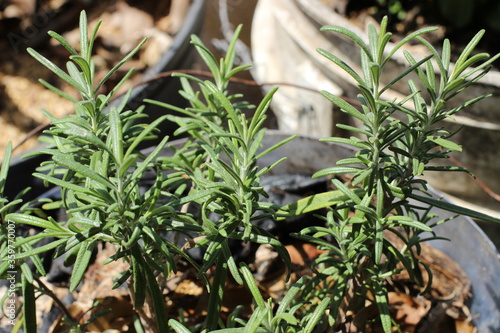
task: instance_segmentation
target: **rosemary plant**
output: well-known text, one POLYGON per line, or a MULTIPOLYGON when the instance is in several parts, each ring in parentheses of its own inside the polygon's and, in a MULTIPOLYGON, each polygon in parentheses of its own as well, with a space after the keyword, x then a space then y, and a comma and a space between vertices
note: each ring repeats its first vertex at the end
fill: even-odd
POLYGON ((218 63, 213 54, 206 48, 198 37, 192 36, 192 42, 212 73, 215 82, 201 80, 192 76, 179 74, 184 89, 180 92, 191 104, 191 108, 181 109, 153 101, 147 101, 178 111, 186 116, 168 116, 180 126, 176 134, 189 134, 186 143, 172 158, 165 159, 165 164, 186 173, 192 181, 191 193, 211 193, 198 200, 201 231, 197 234, 201 239, 195 245, 205 249, 202 266, 199 271, 203 275, 215 264, 215 270, 213 280, 209 287, 210 295, 206 325, 207 330, 215 330, 219 324, 220 310, 226 278, 229 271, 237 283, 243 285, 244 281, 229 246, 231 240, 269 244, 273 245, 290 267, 289 256, 283 245, 270 233, 254 224, 255 221, 273 216, 277 206, 260 200, 260 196, 267 196, 260 184, 260 177, 283 160, 260 169, 256 164, 257 160, 292 139, 292 137, 260 152, 265 131, 262 126, 266 118, 265 112, 268 108, 275 89, 265 96, 250 118, 243 111, 252 107, 243 102, 238 102, 242 95, 228 95, 227 86, 231 77, 248 66, 234 67, 235 53, 234 49, 241 27, 236 30, 225 57, 218 63), (195 92, 190 82, 198 85, 199 90, 195 92))
MULTIPOLYGON (((131 69, 112 91, 105 95, 98 93, 104 82, 138 51, 144 41, 133 50, 100 81, 95 82, 92 48, 100 22, 88 37, 86 13, 82 12, 80 19, 80 53, 56 32, 48 32, 71 53, 66 72, 33 49, 27 49, 31 55, 80 93, 81 99, 74 99, 47 82, 41 81, 46 87, 73 102, 76 113, 58 120, 44 110, 53 125, 46 132, 50 146, 36 153, 50 155, 51 159, 40 166, 34 176, 60 188, 61 200, 54 202, 43 202, 43 209, 64 209, 68 218, 59 222, 34 210, 14 210, 20 199, 5 205, 2 211, 6 221, 41 229, 38 233, 25 237, 18 237, 13 245, 2 247, 2 258, 9 258, 11 246, 21 250, 11 257, 18 262, 30 257, 36 265, 35 275, 42 276, 46 273, 38 255, 54 249, 54 257, 66 255, 65 264, 73 266, 69 290, 74 291, 80 284, 90 262, 96 244, 104 242, 115 246, 116 252, 108 261, 123 260, 131 266, 116 279, 115 288, 127 282, 134 306, 140 316, 144 329, 149 332, 166 332, 170 330, 162 291, 158 282, 158 275, 168 278, 177 268, 177 262, 181 256, 199 270, 199 276, 205 278, 210 295, 209 308, 205 326, 211 331, 218 327, 224 287, 228 271, 237 282, 243 284, 243 279, 229 247, 230 240, 272 244, 290 267, 289 257, 284 247, 274 236, 252 223, 257 220, 272 216, 278 207, 260 200, 265 193, 260 185, 260 177, 281 162, 262 168, 256 166, 257 160, 293 137, 265 150, 260 150, 265 132, 263 125, 274 90, 266 96, 250 118, 242 111, 253 107, 243 102, 234 102, 242 96, 227 96, 227 84, 232 76, 248 66, 234 67, 236 35, 225 58, 219 64, 197 37, 193 35, 193 43, 212 71, 215 83, 185 75, 181 77, 184 90, 182 94, 191 102, 192 108, 182 110, 166 105, 184 113, 185 117, 163 116, 149 124, 137 123, 143 117, 143 106, 136 110, 127 110, 128 93, 118 107, 107 106, 114 94, 132 73, 131 69), (175 151, 173 158, 159 156, 168 144, 168 137, 163 138, 155 148, 146 154, 138 149, 142 142, 156 137, 157 126, 168 118, 180 125, 178 133, 187 133, 190 138, 184 147, 175 151), (205 250, 201 267, 186 254, 186 247, 168 237, 169 233, 189 235, 196 240, 195 245, 205 250), (139 184, 146 174, 154 174, 152 185, 146 191, 139 184), (200 206, 197 219, 182 208, 188 204, 200 206), (199 84, 203 99, 191 88, 189 80, 199 84), (38 246, 39 240, 54 239, 44 246, 38 246), (215 273, 209 278, 208 273, 215 264, 215 273)), ((25 327, 30 333, 36 330, 34 310, 35 288, 41 289, 40 280, 33 279, 29 267, 22 263, 23 277, 25 327)), ((72 330, 81 331, 81 323, 66 317, 72 330)), ((7 159, 0 176, 7 177, 7 159)), ((1 266, 3 274, 8 268, 6 260, 1 266)), ((175 328, 178 322, 171 321, 170 326, 175 328)))
MULTIPOLYGON (((64 46, 70 54, 66 72, 33 49, 27 49, 31 55, 55 74, 75 88, 82 96, 78 101, 43 80, 45 86, 73 102, 76 113, 58 120, 45 111, 53 126, 47 131, 52 145, 36 153, 50 155, 52 159, 42 164, 35 176, 48 183, 61 187, 61 201, 44 203, 44 209, 63 208, 67 214, 67 220, 57 221, 50 217, 33 215, 28 211, 10 212, 4 220, 41 229, 42 231, 31 236, 19 237, 12 246, 21 250, 11 259, 20 261, 30 257, 35 262, 36 273, 42 276, 46 274, 37 255, 55 249, 55 257, 67 254, 65 264, 73 266, 69 291, 75 290, 80 283, 89 264, 97 242, 107 242, 116 247, 116 254, 108 260, 125 260, 131 266, 116 281, 115 288, 127 281, 134 305, 140 315, 146 329, 151 332, 168 330, 165 303, 156 278, 159 273, 167 276, 176 271, 175 256, 180 255, 190 259, 187 255, 163 236, 162 231, 193 229, 188 226, 195 222, 186 214, 180 214, 176 208, 191 200, 188 195, 181 197, 185 180, 180 173, 162 173, 156 157, 166 145, 168 137, 163 138, 153 151, 145 156, 138 148, 141 143, 155 137, 158 125, 166 119, 165 115, 149 124, 137 123, 143 116, 144 107, 134 110, 125 110, 130 91, 119 106, 106 109, 110 100, 118 89, 132 73, 132 68, 111 92, 105 95, 98 93, 101 86, 128 60, 137 52, 145 40, 132 51, 99 82, 95 82, 95 65, 92 59, 92 48, 100 24, 99 22, 88 37, 86 13, 82 12, 80 18, 80 54, 61 36, 53 31, 48 33, 64 46), (139 183, 147 172, 153 172, 154 180, 148 189, 140 190, 139 183), (54 239, 44 246, 34 246, 42 239, 54 239), (149 313, 142 310, 145 303, 149 309, 149 313)), ((25 311, 35 305, 26 302, 24 316, 26 323, 35 323, 34 312, 29 315, 25 311)), ((21 269, 28 285, 34 283, 29 269, 21 269)), ((9 249, 3 247, 2 258, 6 258, 9 249)), ((2 274, 7 270, 6 266, 2 264, 2 274)), ((14 202, 9 206, 2 211, 8 212, 14 202)))
POLYGON ((370 24, 368 44, 348 29, 337 26, 326 26, 321 30, 340 33, 348 37, 360 48, 362 72, 358 73, 335 55, 321 48, 317 51, 348 73, 356 83, 360 91, 358 96, 359 108, 324 90, 323 95, 343 111, 363 124, 362 129, 338 123, 340 128, 359 134, 348 138, 333 137, 321 140, 351 145, 357 152, 350 158, 340 160, 336 165, 318 172, 313 177, 349 175, 348 180, 332 179, 335 190, 310 197, 286 207, 293 214, 299 214, 321 208, 333 206, 327 216, 327 227, 307 227, 295 236, 314 243, 325 252, 315 262, 316 274, 307 290, 310 295, 330 296, 331 300, 326 325, 339 327, 348 323, 347 312, 358 313, 368 301, 377 305, 384 332, 391 332, 393 323, 389 314, 386 280, 404 267, 413 282, 422 285, 421 265, 431 274, 430 268, 417 258, 422 241, 432 238, 422 233, 432 231, 434 226, 444 222, 430 212, 432 207, 438 207, 460 214, 467 215, 499 223, 497 219, 432 198, 428 194, 425 180, 417 177, 428 171, 469 172, 461 167, 428 165, 434 159, 447 158, 452 151, 460 151, 461 147, 449 140, 455 134, 442 126, 442 121, 488 96, 480 96, 455 107, 448 107, 447 102, 485 75, 499 55, 490 58, 486 53, 472 53, 485 31, 479 32, 469 43, 453 66, 450 65, 450 43, 445 39, 441 54, 421 36, 434 28, 419 30, 404 38, 393 49, 386 49, 392 34, 386 31, 387 18, 383 18, 379 31, 370 24), (418 61, 408 51, 403 51, 408 63, 408 69, 395 78, 386 78, 383 71, 393 55, 406 43, 416 38, 429 49, 430 55, 418 61), (411 94, 402 100, 386 100, 383 93, 395 84, 404 80, 410 72, 416 72, 420 82, 407 81, 411 94), (400 248, 387 239, 388 234, 393 234, 405 244, 400 248), (332 237, 336 244, 325 242, 324 236, 332 237), (419 86, 427 93, 426 99, 419 86))
MULTIPOLYGON (((421 36, 432 29, 422 29, 406 37, 390 50, 386 50, 391 34, 386 31, 387 19, 383 19, 379 31, 370 25, 368 43, 345 28, 329 25, 322 30, 343 33, 360 47, 362 73, 357 73, 338 57, 324 50, 318 51, 348 73, 359 86, 359 108, 327 92, 323 95, 365 126, 360 128, 339 124, 341 128, 358 133, 357 137, 323 139, 327 141, 347 144, 356 149, 353 156, 317 173, 314 177, 350 175, 349 180, 332 179, 335 190, 314 195, 284 207, 263 201, 266 194, 261 185, 261 177, 282 161, 261 168, 256 164, 259 159, 294 137, 262 150, 266 112, 276 89, 271 90, 256 108, 243 101, 243 95, 229 93, 228 84, 233 76, 249 66, 235 66, 235 45, 242 26, 237 29, 224 58, 218 61, 198 37, 192 36, 192 42, 213 75, 213 81, 179 73, 183 95, 191 106, 184 109, 151 100, 145 101, 176 111, 178 115, 168 114, 148 124, 142 123, 144 106, 134 111, 126 108, 129 92, 118 107, 109 106, 110 99, 131 74, 132 70, 108 94, 98 94, 104 82, 138 51, 144 40, 99 82, 95 82, 92 48, 100 22, 88 36, 86 15, 83 11, 80 17, 80 53, 61 36, 53 32, 48 33, 64 46, 71 55, 65 72, 33 49, 27 51, 60 78, 72 85, 82 96, 77 100, 46 82, 41 83, 75 104, 74 114, 58 120, 45 111, 53 125, 46 131, 51 145, 36 154, 48 154, 52 158, 40 166, 35 176, 60 188, 61 200, 55 201, 39 200, 44 209, 65 209, 68 218, 60 221, 43 214, 30 203, 22 203, 22 193, 11 201, 2 197, 11 152, 10 145, 0 172, 0 235, 0 276, 19 263, 24 304, 23 313, 26 332, 36 332, 35 295, 44 288, 38 277, 46 274, 40 254, 53 250, 55 258, 66 254, 66 264, 73 266, 69 290, 74 291, 81 282, 97 243, 110 243, 117 251, 107 261, 123 260, 130 265, 116 280, 115 288, 127 282, 134 306, 146 331, 187 333, 199 329, 185 326, 181 318, 169 318, 159 279, 175 273, 181 257, 196 268, 210 295, 203 332, 323 332, 352 324, 347 317, 348 310, 356 315, 369 301, 377 305, 383 330, 390 333, 394 324, 389 314, 386 279, 404 269, 415 283, 422 284, 421 266, 432 273, 416 256, 423 241, 432 237, 433 226, 445 222, 432 214, 431 207, 438 207, 495 222, 499 220, 430 197, 426 190, 426 182, 418 177, 426 171, 467 171, 461 168, 430 166, 429 162, 461 148, 449 140, 454 134, 440 125, 441 121, 488 96, 481 96, 456 107, 447 107, 448 101, 484 76, 499 55, 472 54, 483 33, 476 34, 454 65, 450 66, 450 44, 445 40, 441 54, 421 36), (314 276, 304 276, 291 286, 282 301, 264 300, 248 264, 237 262, 231 250, 230 242, 271 244, 290 270, 290 257, 282 243, 273 235, 254 223, 269 216, 278 219, 329 207, 324 226, 305 228, 293 236, 317 245, 324 252, 314 263, 314 276), (248 318, 240 318, 237 307, 223 323, 221 313, 226 282, 230 277, 237 283, 247 287, 254 299, 253 314, 248 318), (432 53, 420 61, 404 50, 409 68, 386 84, 383 70, 395 52, 412 39, 419 39, 432 53), (176 134, 186 136, 184 146, 168 147, 168 136, 147 152, 139 150, 140 143, 158 136, 158 124, 171 120, 179 126, 176 134), (412 72, 417 74, 419 82, 407 81, 411 94, 402 100, 384 100, 384 93, 412 72), (9 220, 20 226, 39 228, 36 234, 19 234, 11 241, 9 220), (196 262, 187 254, 189 246, 202 248, 202 262, 196 262), (153 175, 153 183, 144 189, 139 186, 146 174, 153 175), (387 234, 394 234, 404 245, 401 249, 390 241, 387 234), (191 237, 185 245, 172 238, 171 234, 191 237), (50 242, 40 246, 39 241, 51 238, 50 242), (173 154, 163 155, 167 146, 173 154), (24 259, 30 258, 34 269, 24 259), (419 86, 427 92, 425 99, 419 86)), ((81 331, 85 325, 67 317, 71 330, 81 331)))

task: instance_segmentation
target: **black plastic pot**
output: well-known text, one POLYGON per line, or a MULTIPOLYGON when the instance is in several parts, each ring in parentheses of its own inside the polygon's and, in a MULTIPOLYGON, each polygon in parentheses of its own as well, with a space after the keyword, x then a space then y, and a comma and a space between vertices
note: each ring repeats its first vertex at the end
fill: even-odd
MULTIPOLYGON (((206 2, 202 0, 191 0, 192 3, 186 15, 184 22, 167 51, 163 54, 158 63, 145 72, 143 79, 148 82, 137 87, 133 90, 131 98, 127 105, 127 109, 135 109, 140 106, 145 98, 149 98, 168 103, 181 107, 185 107, 186 101, 177 94, 181 87, 178 79, 167 76, 155 79, 159 74, 174 70, 191 68, 195 58, 195 51, 190 42, 190 34, 200 34, 204 19, 206 2)), ((30 176, 35 170, 47 157, 43 155, 23 160, 22 156, 15 156, 12 160, 8 179, 6 185, 6 195, 11 199, 22 190, 28 187, 33 189, 23 198, 30 200, 42 194, 47 189, 42 186, 40 180, 30 176)), ((151 105, 146 105, 145 113, 149 115, 149 122, 166 113, 166 109, 151 105)), ((165 123, 160 126, 161 133, 160 138, 165 135, 171 135, 175 129, 172 124, 165 123)), ((120 97, 111 103, 117 106, 120 102, 120 97)), ((149 145, 156 144, 150 140, 149 145)))

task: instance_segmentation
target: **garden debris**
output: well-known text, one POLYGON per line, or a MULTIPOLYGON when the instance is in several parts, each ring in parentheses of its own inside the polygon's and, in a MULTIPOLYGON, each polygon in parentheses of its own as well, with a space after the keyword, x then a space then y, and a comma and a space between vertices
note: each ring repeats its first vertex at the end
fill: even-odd
MULTIPOLYGON (((396 289, 403 290, 397 293, 400 301, 412 295, 411 302, 398 303, 403 306, 396 307, 398 313, 406 326, 412 328, 411 332, 442 332, 442 325, 461 327, 462 331, 468 327, 472 328, 471 322, 473 318, 465 304, 471 296, 471 282, 460 266, 444 253, 427 244, 422 243, 417 258, 430 268, 433 274, 431 288, 425 302, 419 294, 422 290, 410 291, 417 286, 408 285, 410 278, 405 270, 393 277, 391 283, 396 289), (415 307, 417 304, 421 304, 418 310, 404 312, 415 307), (415 324, 416 314, 422 315, 422 309, 426 310, 415 324), (431 327, 437 330, 432 331, 431 327)), ((403 244, 398 237, 391 233, 386 233, 385 236, 391 243, 400 248, 403 244)), ((424 287, 428 283, 429 277, 424 267, 420 263, 424 287)))

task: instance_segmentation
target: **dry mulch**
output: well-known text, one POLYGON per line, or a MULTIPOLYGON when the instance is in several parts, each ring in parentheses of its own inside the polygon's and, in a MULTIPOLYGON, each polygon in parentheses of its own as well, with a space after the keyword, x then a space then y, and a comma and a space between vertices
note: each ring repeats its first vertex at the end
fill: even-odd
MULTIPOLYGON (((122 91, 139 82, 141 73, 158 61, 163 51, 169 47, 175 34, 182 24, 183 18, 189 7, 189 3, 183 0, 157 1, 120 0, 90 1, 48 0, 44 1, 26 0, 11 0, 0 3, 0 83, 0 158, 2 158, 7 142, 12 141, 14 145, 19 144, 31 131, 48 121, 39 109, 45 109, 55 116, 60 117, 72 112, 72 103, 47 90, 37 80, 42 78, 74 97, 78 97, 74 90, 36 61, 26 51, 26 47, 32 47, 64 69, 69 53, 46 34, 47 29, 62 34, 78 51, 79 36, 78 25, 78 17, 81 10, 85 9, 89 18, 89 29, 93 29, 98 20, 103 19, 95 46, 95 61, 98 68, 97 79, 101 78, 145 37, 149 37, 147 44, 142 48, 139 55, 121 69, 102 92, 106 93, 129 68, 134 67, 137 73, 122 91)), ((34 147, 37 141, 35 136, 22 145, 16 152, 16 154, 34 147)))

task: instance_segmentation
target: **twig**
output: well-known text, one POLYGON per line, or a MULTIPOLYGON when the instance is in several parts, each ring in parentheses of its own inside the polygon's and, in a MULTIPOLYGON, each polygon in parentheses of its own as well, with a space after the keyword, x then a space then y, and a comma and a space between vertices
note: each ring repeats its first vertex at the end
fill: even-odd
POLYGON ((72 315, 69 311, 67 307, 65 305, 54 293, 51 289, 40 280, 40 278, 35 275, 33 275, 34 280, 38 282, 37 283, 41 289, 43 289, 44 294, 45 294, 54 300, 54 301, 63 312, 68 319, 73 323, 77 324, 78 322, 72 315))

